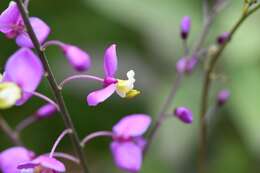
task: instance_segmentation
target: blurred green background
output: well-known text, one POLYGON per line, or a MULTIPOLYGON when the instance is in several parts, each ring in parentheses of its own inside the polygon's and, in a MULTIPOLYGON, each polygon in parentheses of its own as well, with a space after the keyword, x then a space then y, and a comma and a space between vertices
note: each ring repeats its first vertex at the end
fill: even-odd
MULTIPOLYGON (((93 66, 88 73, 103 76, 102 63, 104 49, 110 44, 115 42, 118 46, 119 68, 118 77, 123 78, 128 70, 135 69, 137 76, 136 86, 143 92, 140 96, 132 100, 123 100, 116 96, 97 107, 91 108, 87 106, 85 102, 87 94, 92 90, 101 86, 95 83, 87 81, 76 81, 69 84, 65 87, 64 93, 66 101, 76 127, 81 137, 98 130, 109 130, 124 115, 141 112, 155 117, 172 84, 175 73, 175 62, 183 54, 182 43, 179 37, 179 23, 183 15, 188 15, 192 17, 192 31, 189 45, 193 44, 201 31, 202 19, 202 0, 74 0, 31 0, 30 7, 30 15, 40 17, 52 27, 52 33, 48 39, 58 39, 65 42, 78 45, 88 51, 92 58, 93 66)), ((216 72, 226 77, 226 81, 216 80, 212 91, 212 105, 218 89, 227 88, 231 91, 231 99, 225 107, 216 114, 216 123, 211 128, 209 139, 210 150, 209 155, 209 165, 211 173, 227 172, 232 173, 260 173, 260 167, 260 116, 260 49, 259 22, 260 12, 247 20, 236 34, 232 42, 225 51, 216 72)), ((192 173, 196 172, 198 131, 198 114, 203 73, 202 66, 193 75, 186 78, 177 95, 172 107, 183 105, 190 107, 194 113, 194 123, 189 126, 183 124, 174 118, 168 120, 160 130, 145 161, 141 172, 146 173, 192 173)), ((38 154, 49 152, 54 141, 63 129, 61 117, 57 115, 53 118, 39 122, 31 126, 22 133, 22 138, 29 148, 35 150, 38 154)), ((86 153, 92 173, 111 173, 122 172, 114 166, 110 152, 108 139, 97 139, 86 146, 86 153)), ((228 30, 235 23, 241 12, 243 0, 231 0, 228 6, 215 20, 207 42, 212 44, 218 34, 228 30)), ((2 112, 7 120, 13 126, 26 117, 32 114, 44 102, 34 97, 22 107, 16 107, 2 112)), ((56 76, 59 81, 74 73, 69 65, 57 48, 51 48, 47 50, 47 55, 56 76)), ((17 48, 14 42, 6 39, 1 33, 0 38, 0 63, 2 72, 5 61, 17 48)), ((11 145, 9 140, 0 132, 0 151, 11 145)), ((45 79, 38 90, 46 95, 51 96, 47 82, 45 79)), ((59 150, 72 152, 68 138, 61 143, 59 150)), ((10 1, 2 0, 0 4, 0 11, 4 10, 10 1)), ((68 168, 70 172, 76 173, 77 167, 69 163, 68 168)))

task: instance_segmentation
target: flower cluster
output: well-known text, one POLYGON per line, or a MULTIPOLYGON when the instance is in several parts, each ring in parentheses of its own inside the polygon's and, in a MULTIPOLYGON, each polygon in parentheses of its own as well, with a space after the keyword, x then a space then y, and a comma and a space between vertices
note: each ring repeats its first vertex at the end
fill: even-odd
MULTIPOLYGON (((16 2, 11 1, 7 9, 2 12, 0 16, 0 31, 9 39, 15 39, 16 43, 20 48, 12 55, 8 59, 0 79, 0 109, 5 109, 25 104, 32 96, 38 97, 48 102, 42 106, 31 116, 22 121, 16 128, 17 133, 21 131, 29 125, 37 121, 53 116, 55 112, 60 111, 59 105, 51 99, 37 91, 38 86, 40 85, 46 71, 41 59, 33 51, 34 45, 27 31, 25 23, 16 2)), ((142 135, 149 127, 151 120, 148 115, 140 114, 136 114, 124 117, 113 129, 111 148, 114 159, 117 166, 125 170, 136 172, 141 168, 143 150, 146 142, 142 135)), ((55 158, 54 151, 60 141, 68 131, 65 130, 63 134, 55 143, 52 151, 49 155, 43 154, 38 156, 32 151, 24 147, 12 147, 5 150, 0 153, 0 170, 4 173, 44 173, 51 172, 60 173, 66 171, 65 165, 55 158)), ((110 97, 113 93, 117 93, 121 98, 132 98, 140 94, 140 91, 134 89, 135 79, 135 72, 132 70, 128 71, 126 80, 116 78, 116 74, 118 62, 116 50, 116 45, 114 43, 105 50, 104 59, 104 78, 91 75, 83 75, 83 78, 94 79, 101 83, 102 88, 91 92, 87 97, 87 104, 90 106, 96 106, 110 97)), ((44 21, 36 17, 30 17, 29 22, 44 52, 50 46, 58 46, 65 57, 73 68, 79 72, 86 72, 91 66, 91 59, 89 54, 76 46, 56 40, 47 41, 51 29, 44 21)), ((78 158, 74 158, 63 152, 62 157, 75 161, 78 158)), ((63 84, 73 78, 73 76, 64 80, 63 84)), ((80 78, 80 74, 74 78, 80 78)))
MULTIPOLYGON (((114 125, 111 131, 100 131, 89 134, 80 141, 73 124, 70 120, 70 116, 67 112, 61 92, 65 84, 75 79, 81 79, 94 80, 100 84, 100 88, 92 91, 86 95, 86 105, 91 106, 97 106, 106 100, 115 93, 120 97, 128 99, 138 96, 141 92, 135 88, 135 70, 130 70, 126 72, 126 79, 118 79, 117 76, 118 63, 117 48, 116 44, 109 45, 105 50, 103 60, 103 69, 104 73, 102 77, 83 73, 88 71, 92 65, 91 57, 89 53, 74 45, 62 42, 58 40, 48 40, 51 29, 44 21, 37 17, 33 17, 27 18, 22 15, 22 8, 28 8, 19 6, 20 0, 15 2, 11 1, 7 9, 2 12, 0 16, 0 32, 4 34, 8 39, 14 39, 19 49, 9 57, 0 76, 0 109, 6 109, 24 104, 34 96, 40 98, 46 102, 33 112, 33 114, 19 123, 14 130, 14 137, 17 137, 21 131, 31 124, 52 117, 56 112, 60 112, 62 116, 65 111, 66 128, 57 139, 54 144, 50 153, 37 155, 35 153, 24 146, 8 148, 0 153, 0 170, 4 173, 61 173, 66 171, 66 165, 57 159, 60 157, 72 161, 78 164, 84 164, 81 157, 78 158, 69 154, 55 152, 58 145, 65 135, 72 135, 76 142, 76 150, 83 150, 85 144, 94 138, 104 136, 111 138, 110 148, 116 167, 128 172, 135 173, 139 172, 143 163, 144 155, 155 132, 160 126, 167 115, 174 116, 183 123, 190 124, 193 122, 193 114, 191 110, 184 106, 177 107, 170 113, 167 112, 171 105, 172 98, 167 99, 166 103, 154 128, 146 139, 144 135, 148 130, 152 122, 151 116, 142 113, 127 115, 114 125), (68 62, 71 67, 80 74, 67 77, 58 85, 52 74, 44 53, 49 46, 57 46, 68 62), (57 102, 37 91, 44 77, 47 77, 50 83, 56 86, 56 90, 52 88, 55 94, 57 102), (40 45, 35 44, 31 35, 35 35, 36 39, 40 45), (32 27, 32 31, 27 31, 28 25, 32 27)), ((185 16, 182 20, 180 26, 180 37, 183 41, 185 50, 183 57, 178 60, 175 66, 177 73, 176 87, 181 79, 185 74, 191 74, 199 62, 202 53, 198 51, 190 53, 188 44, 191 28, 191 17, 185 16)), ((216 100, 218 108, 226 103, 229 98, 230 94, 226 89, 219 92, 216 100)), ((217 47, 225 45, 231 38, 230 33, 225 32, 217 38, 217 47)), ((171 96, 173 97, 176 93, 177 88, 174 86, 171 96)))

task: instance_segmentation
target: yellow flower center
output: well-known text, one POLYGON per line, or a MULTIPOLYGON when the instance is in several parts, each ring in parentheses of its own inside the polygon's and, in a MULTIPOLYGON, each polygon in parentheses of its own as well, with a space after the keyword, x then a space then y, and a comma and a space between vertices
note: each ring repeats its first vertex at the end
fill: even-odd
POLYGON ((1 82, 0 85, 0 109, 5 109, 10 107, 14 105, 20 99, 22 95, 21 94, 21 89, 15 83, 9 82, 1 82))
POLYGON ((119 96, 123 98, 132 98, 140 94, 140 91, 133 89, 134 87, 135 80, 134 75, 135 77, 135 72, 132 70, 131 70, 127 72, 127 76, 128 80, 120 80, 119 78, 116 86, 116 91, 119 96))

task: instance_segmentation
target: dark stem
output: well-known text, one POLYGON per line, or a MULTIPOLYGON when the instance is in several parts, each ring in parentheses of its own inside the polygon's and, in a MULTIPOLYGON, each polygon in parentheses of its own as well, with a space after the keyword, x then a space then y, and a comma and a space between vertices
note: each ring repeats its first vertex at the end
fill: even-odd
POLYGON ((17 132, 13 130, 12 129, 5 120, 2 116, 1 114, 0 116, 0 128, 7 136, 12 142, 13 144, 18 146, 22 146, 22 143, 17 132))
MULTIPOLYGON (((165 113, 166 113, 174 98, 178 89, 181 84, 181 81, 184 76, 180 74, 177 74, 177 75, 174 82, 172 87, 170 93, 166 99, 166 100, 162 106, 161 110, 158 115, 158 119, 153 127, 150 132, 147 139, 147 144, 144 151, 144 154, 145 156, 150 147, 151 143, 155 137, 159 128, 161 127, 161 123, 162 124, 165 117, 165 113)), ((203 45, 206 39, 209 32, 209 30, 215 16, 216 15, 211 15, 213 16, 204 16, 204 23, 202 31, 199 37, 197 42, 195 43, 193 51, 191 53, 192 57, 194 55, 198 56, 200 53, 203 45)), ((185 53, 186 55, 186 50, 185 53)))
POLYGON ((184 54, 186 57, 189 53, 189 48, 187 40, 184 40, 182 41, 183 43, 184 54))
POLYGON ((198 172, 201 173, 206 173, 207 171, 206 161, 207 149, 207 126, 205 116, 207 112, 208 106, 208 100, 211 83, 211 75, 218 60, 220 56, 234 35, 243 22, 251 15, 260 8, 260 4, 258 4, 252 9, 248 12, 243 14, 240 18, 232 28, 229 33, 230 33, 230 37, 229 41, 228 41, 218 48, 217 52, 211 57, 209 65, 207 69, 206 70, 203 85, 202 92, 200 122, 201 123, 200 128, 200 132, 199 137, 200 135, 199 150, 199 155, 198 172))
POLYGON ((42 62, 46 72, 47 72, 47 78, 55 97, 58 105, 60 109, 60 112, 64 122, 65 127, 69 129, 72 129, 72 133, 70 135, 71 140, 81 163, 82 168, 84 173, 89 173, 86 160, 83 149, 80 145, 80 140, 78 135, 76 131, 70 115, 64 101, 63 96, 60 89, 59 88, 56 80, 51 69, 47 59, 45 53, 42 51, 41 46, 37 38, 29 21, 29 16, 26 12, 26 10, 23 4, 22 0, 15 0, 17 4, 21 14, 28 33, 34 45, 36 51, 42 62))
POLYGON ((154 126, 151 130, 149 135, 147 139, 147 144, 144 151, 144 155, 146 154, 150 147, 151 143, 155 137, 159 128, 160 128, 163 121, 165 119, 166 113, 168 109, 171 105, 174 97, 175 97, 176 94, 180 84, 183 77, 183 74, 180 74, 178 73, 173 84, 173 86, 171 90, 169 96, 168 94, 167 98, 162 106, 162 107, 158 115, 158 120, 157 120, 155 125, 154 126))

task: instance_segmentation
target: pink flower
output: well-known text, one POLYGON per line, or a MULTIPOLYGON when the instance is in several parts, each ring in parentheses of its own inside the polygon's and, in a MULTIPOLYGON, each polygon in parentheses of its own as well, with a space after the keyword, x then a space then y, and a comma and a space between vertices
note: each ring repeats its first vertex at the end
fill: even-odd
POLYGON ((116 75, 118 61, 117 63, 116 46, 114 43, 113 45, 112 45, 106 49, 104 57, 104 71, 105 75, 103 84, 105 88, 91 92, 87 97, 87 101, 88 105, 93 106, 95 106, 104 101, 108 98, 115 92, 121 97, 124 98, 130 98, 134 97, 140 93, 140 91, 134 89, 135 77, 135 72, 132 70, 128 71, 127 74, 128 80, 124 80, 116 79, 115 75, 116 75))
POLYGON ((4 173, 18 173, 20 172, 17 168, 18 165, 24 162, 30 161, 34 156, 34 153, 23 147, 14 147, 7 149, 0 153, 0 170, 4 173))
POLYGON ((18 165, 18 167, 17 167, 20 171, 20 173, 35 173, 36 169, 37 171, 37 173, 46 173, 50 172, 57 173, 65 172, 66 170, 66 169, 63 163, 52 157, 47 157, 49 156, 42 155, 33 160, 29 162, 18 165))
POLYGON ((65 56, 68 60, 71 65, 72 65, 74 69, 81 72, 83 71, 87 71, 91 66, 91 59, 88 53, 82 50, 78 47, 73 45, 66 44, 62 44, 61 49, 62 49, 65 56))
MULTIPOLYGON (((32 48, 34 47, 32 42, 27 32, 23 21, 16 3, 12 1, 11 1, 7 9, 2 12, 0 16, 0 32, 5 33, 6 37, 12 39, 16 38, 16 43, 21 47, 28 47, 32 48)), ((37 38, 38 38, 39 42, 42 43, 45 41, 48 36, 50 32, 50 28, 49 27, 45 22, 40 19, 36 17, 32 17, 29 19, 37 38)))
POLYGON ((113 128, 113 134, 114 132, 113 141, 110 146, 114 159, 115 162, 118 167, 124 170, 132 172, 137 172, 140 170, 142 163, 143 158, 142 153, 146 143, 145 139, 141 136, 145 133, 150 125, 151 121, 150 117, 148 115, 140 114, 134 114, 125 117, 118 122, 113 128))
POLYGON ((44 71, 42 64, 38 57, 28 48, 22 48, 14 53, 8 60, 5 66, 5 70, 3 75, 3 79, 0 82, 0 89, 1 87, 0 94, 0 108, 6 108, 10 107, 15 104, 21 105, 27 101, 31 97, 30 93, 35 91, 41 81, 44 71))

